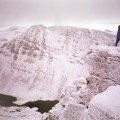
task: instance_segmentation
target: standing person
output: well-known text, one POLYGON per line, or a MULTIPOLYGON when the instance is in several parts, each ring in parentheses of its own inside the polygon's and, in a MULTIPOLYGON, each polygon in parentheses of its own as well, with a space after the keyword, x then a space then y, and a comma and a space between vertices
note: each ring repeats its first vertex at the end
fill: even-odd
POLYGON ((120 41, 120 26, 119 24, 118 29, 117 36, 115 46, 117 46, 119 41, 120 41))

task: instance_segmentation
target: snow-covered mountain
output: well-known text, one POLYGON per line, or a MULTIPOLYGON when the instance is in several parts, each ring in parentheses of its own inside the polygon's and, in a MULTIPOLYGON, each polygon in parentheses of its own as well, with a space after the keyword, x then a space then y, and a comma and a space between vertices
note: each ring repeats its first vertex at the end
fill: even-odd
MULTIPOLYGON (((87 110, 92 97, 106 90, 109 86, 118 85, 120 84, 120 50, 119 46, 114 48, 115 36, 106 32, 99 31, 73 27, 64 27, 58 26, 50 27, 46 27, 42 25, 36 25, 26 29, 9 29, 10 30, 5 32, 1 31, 0 33, 2 37, 6 34, 7 40, 0 40, 0 93, 12 95, 17 97, 18 101, 15 102, 19 104, 27 102, 25 101, 44 100, 61 100, 57 107, 53 110, 51 114, 58 117, 59 115, 59 120, 81 120, 84 118, 79 118, 84 114, 89 115, 83 110, 87 110), (7 37, 8 33, 10 37, 7 37), (75 114, 71 113, 75 112, 75 114)), ((89 120, 87 117, 83 120, 89 120)))

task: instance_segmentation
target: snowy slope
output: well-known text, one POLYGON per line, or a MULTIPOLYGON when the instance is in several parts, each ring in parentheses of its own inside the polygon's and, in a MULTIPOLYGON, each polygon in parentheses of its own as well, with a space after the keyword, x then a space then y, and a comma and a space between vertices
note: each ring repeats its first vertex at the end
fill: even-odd
POLYGON ((18 107, 8 107, 10 108, 2 107, 0 105, 0 120, 40 120, 41 118, 41 114, 35 110, 37 109, 35 108, 31 109, 27 107, 20 107, 22 108, 18 107))
MULTIPOLYGON (((50 113, 43 115, 43 117, 51 115, 55 116, 61 120, 92 120, 88 114, 88 109, 87 107, 93 96, 94 96, 106 90, 110 86, 116 85, 120 85, 120 47, 114 47, 115 35, 104 32, 99 31, 73 27, 64 27, 58 26, 50 27, 46 27, 42 25, 36 25, 27 29, 26 31, 21 29, 19 33, 14 36, 12 32, 7 32, 9 35, 9 37, 3 33, 3 31, 0 32, 1 36, 6 36, 7 40, 3 42, 0 42, 0 93, 9 94, 17 97, 18 101, 15 102, 19 104, 29 101, 38 100, 38 99, 45 100, 53 100, 58 99, 61 101, 50 113)), ((12 31, 16 33, 16 29, 12 31)))
POLYGON ((89 53, 89 48, 94 45, 101 44, 112 45, 115 38, 113 35, 107 34, 103 32, 95 31, 90 31, 86 29, 83 29, 71 27, 54 27, 46 28, 41 25, 33 26, 19 36, 14 39, 11 39, 7 42, 1 45, 0 50, 0 91, 9 94, 14 95, 18 97, 24 98, 47 99, 58 99, 59 94, 64 87, 72 81, 88 75, 88 65, 84 64, 84 59, 85 55, 89 53))
POLYGON ((11 27, 1 27, 0 30, 0 41, 4 41, 5 39, 8 40, 15 38, 15 37, 20 35, 22 32, 26 31, 26 28, 22 27, 19 27, 13 26, 11 27))

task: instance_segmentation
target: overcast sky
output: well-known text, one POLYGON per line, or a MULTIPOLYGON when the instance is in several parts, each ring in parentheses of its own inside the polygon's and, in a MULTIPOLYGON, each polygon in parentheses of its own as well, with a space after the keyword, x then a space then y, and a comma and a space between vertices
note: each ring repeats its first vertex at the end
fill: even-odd
POLYGON ((0 25, 9 24, 14 24, 18 23, 21 24, 36 24, 55 25, 65 25, 86 24, 120 24, 120 0, 0 0, 0 25))

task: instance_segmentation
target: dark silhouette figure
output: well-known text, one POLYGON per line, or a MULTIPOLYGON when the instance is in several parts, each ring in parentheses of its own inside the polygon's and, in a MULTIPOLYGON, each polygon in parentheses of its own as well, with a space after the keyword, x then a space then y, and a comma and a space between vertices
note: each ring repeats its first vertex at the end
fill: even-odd
POLYGON ((120 41, 120 26, 119 24, 118 29, 117 36, 115 46, 117 46, 119 41, 120 41))

